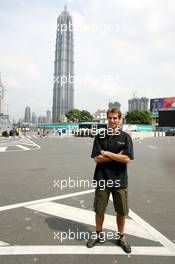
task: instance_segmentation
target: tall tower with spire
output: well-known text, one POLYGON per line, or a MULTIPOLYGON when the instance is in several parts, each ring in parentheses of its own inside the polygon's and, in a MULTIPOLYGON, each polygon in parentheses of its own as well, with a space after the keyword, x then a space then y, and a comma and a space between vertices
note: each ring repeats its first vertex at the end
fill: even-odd
POLYGON ((65 120, 65 113, 74 107, 74 58, 73 31, 73 27, 72 18, 67 9, 67 5, 65 4, 64 11, 60 15, 57 20, 56 44, 55 50, 54 73, 53 99, 52 115, 53 123, 61 122, 65 120))

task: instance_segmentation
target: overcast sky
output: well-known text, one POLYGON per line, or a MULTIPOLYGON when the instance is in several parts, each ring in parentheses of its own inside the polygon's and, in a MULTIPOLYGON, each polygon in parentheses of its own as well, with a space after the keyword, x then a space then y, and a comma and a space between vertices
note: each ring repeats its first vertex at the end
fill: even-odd
MULTIPOLYGON (((122 105, 122 111, 127 110, 127 102, 135 92, 138 97, 145 96, 149 98, 175 96, 175 16, 175 0, 67 0, 68 10, 73 18, 74 26, 75 76, 81 80, 75 82, 75 107, 88 110, 93 113, 98 109, 105 109, 109 101, 118 100, 122 105)), ((23 118, 25 106, 30 105, 32 112, 43 115, 45 111, 52 108, 53 84, 54 59, 57 18, 64 8, 64 1, 59 0, 0 0, 0 69, 3 83, 6 89, 5 100, 8 107, 11 119, 23 118)))

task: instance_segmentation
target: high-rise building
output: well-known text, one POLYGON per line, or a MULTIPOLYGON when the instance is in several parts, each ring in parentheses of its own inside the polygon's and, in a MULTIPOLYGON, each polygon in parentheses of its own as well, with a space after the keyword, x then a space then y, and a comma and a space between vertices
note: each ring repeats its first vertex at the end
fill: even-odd
POLYGON ((74 86, 73 82, 74 78, 74 62, 73 29, 72 17, 67 10, 67 6, 65 6, 63 11, 58 18, 57 21, 56 46, 55 49, 54 76, 53 99, 52 115, 53 123, 61 122, 65 120, 65 113, 74 107, 74 86))
POLYGON ((38 119, 38 124, 46 124, 47 123, 47 119, 46 116, 39 116, 38 119))
POLYGON ((4 99, 4 89, 3 85, 1 81, 1 72, 0 74, 0 113, 2 114, 4 111, 3 107, 4 99))
POLYGON ((133 98, 128 100, 128 109, 129 111, 138 110, 148 110, 148 107, 149 99, 145 97, 140 98, 136 97, 133 98))
POLYGON ((7 127, 9 123, 9 120, 8 109, 7 107, 7 112, 5 111, 4 106, 4 92, 5 90, 1 80, 1 72, 0 75, 0 128, 7 128, 7 127))
POLYGON ((113 101, 115 102, 109 102, 108 107, 111 108, 116 108, 120 109, 121 105, 118 101, 113 101))
POLYGON ((31 121, 31 111, 29 106, 28 105, 25 109, 24 122, 26 123, 30 123, 31 121))
POLYGON ((51 112, 52 111, 48 110, 46 112, 47 123, 51 123, 51 112))
POLYGON ((37 124, 37 116, 35 112, 32 112, 32 121, 31 119, 32 123, 33 124, 37 124))

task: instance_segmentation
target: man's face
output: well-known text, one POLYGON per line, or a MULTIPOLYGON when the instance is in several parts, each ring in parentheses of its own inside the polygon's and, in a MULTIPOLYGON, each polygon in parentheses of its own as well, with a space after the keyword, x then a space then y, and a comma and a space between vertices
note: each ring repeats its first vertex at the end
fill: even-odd
POLYGON ((109 127, 113 129, 117 128, 119 124, 121 119, 119 119, 118 114, 119 113, 109 113, 108 116, 108 123, 109 127))

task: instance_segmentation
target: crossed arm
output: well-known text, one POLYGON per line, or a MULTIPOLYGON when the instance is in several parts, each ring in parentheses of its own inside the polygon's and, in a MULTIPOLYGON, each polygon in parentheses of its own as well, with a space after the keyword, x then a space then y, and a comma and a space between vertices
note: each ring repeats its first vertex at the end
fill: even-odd
POLYGON ((94 157, 94 160, 98 163, 107 162, 114 161, 112 160, 127 164, 130 160, 130 158, 126 155, 122 154, 122 152, 118 153, 117 154, 112 152, 108 151, 101 150, 100 152, 101 154, 99 155, 94 157))

